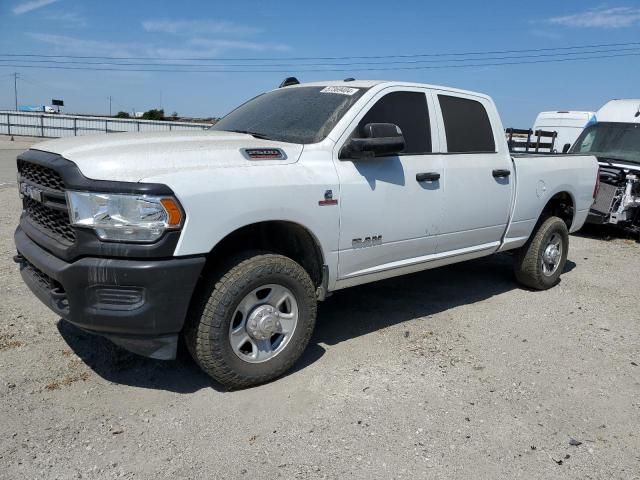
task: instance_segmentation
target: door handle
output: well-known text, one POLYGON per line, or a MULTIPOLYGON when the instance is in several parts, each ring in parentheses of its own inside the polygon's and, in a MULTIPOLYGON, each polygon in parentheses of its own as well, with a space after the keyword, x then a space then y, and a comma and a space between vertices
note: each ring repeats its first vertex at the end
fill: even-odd
POLYGON ((425 173, 420 173, 416 174, 416 181, 419 182, 431 182, 438 181, 441 177, 440 173, 434 172, 429 172, 425 173))
POLYGON ((498 178, 505 178, 510 176, 511 175, 511 171, 506 169, 496 169, 494 170, 493 171, 493 177, 498 178))

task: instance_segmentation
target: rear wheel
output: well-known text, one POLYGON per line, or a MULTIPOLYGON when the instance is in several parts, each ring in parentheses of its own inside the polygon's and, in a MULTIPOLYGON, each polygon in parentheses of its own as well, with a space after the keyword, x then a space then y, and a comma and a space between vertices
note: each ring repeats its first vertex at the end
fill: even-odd
POLYGON ((563 220, 558 217, 550 217, 541 224, 527 243, 518 251, 515 261, 515 274, 518 281, 528 287, 538 290, 546 290, 556 285, 566 265, 569 243, 569 235, 567 226, 563 220))
POLYGON ((280 255, 253 253, 234 260, 224 274, 212 279, 193 312, 185 337, 191 354, 204 371, 221 383, 232 388, 242 388, 264 383, 280 376, 296 362, 306 347, 313 331, 316 317, 316 301, 313 283, 305 270, 293 260, 280 255))

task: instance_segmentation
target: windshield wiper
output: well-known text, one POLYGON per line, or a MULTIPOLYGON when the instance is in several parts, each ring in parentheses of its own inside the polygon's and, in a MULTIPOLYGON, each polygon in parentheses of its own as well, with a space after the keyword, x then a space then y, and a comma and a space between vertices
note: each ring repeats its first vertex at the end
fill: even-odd
POLYGON ((607 163, 611 166, 613 166, 613 164, 611 160, 616 160, 608 157, 601 157, 597 155, 595 155, 598 160, 598 161, 602 161, 607 163))
POLYGON ((275 139, 267 135, 255 132, 253 132, 246 130, 225 130, 230 132, 243 134, 247 134, 259 139, 275 141, 275 139))

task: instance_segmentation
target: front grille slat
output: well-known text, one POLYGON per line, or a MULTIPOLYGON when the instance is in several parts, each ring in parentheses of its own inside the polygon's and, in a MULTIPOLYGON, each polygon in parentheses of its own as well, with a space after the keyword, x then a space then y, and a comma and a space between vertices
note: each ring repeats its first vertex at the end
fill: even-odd
POLYGON ((50 208, 40 203, 29 198, 24 198, 24 209, 28 219, 43 229, 57 238, 62 243, 70 245, 75 242, 76 238, 75 232, 69 221, 68 213, 50 208))
POLYGON ((32 163, 22 160, 18 160, 18 170, 21 178, 36 184, 42 187, 59 192, 65 192, 65 187, 62 178, 57 172, 50 168, 32 163))
POLYGON ((19 159, 18 164, 19 179, 43 189, 43 203, 26 196, 23 199, 24 217, 34 226, 50 236, 63 245, 68 247, 74 244, 76 240, 76 233, 70 223, 65 194, 65 187, 62 177, 56 171, 51 168, 19 159))

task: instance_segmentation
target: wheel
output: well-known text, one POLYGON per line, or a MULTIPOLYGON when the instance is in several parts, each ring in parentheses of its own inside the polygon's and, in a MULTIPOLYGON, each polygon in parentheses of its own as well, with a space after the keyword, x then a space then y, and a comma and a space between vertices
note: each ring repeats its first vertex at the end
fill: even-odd
POLYGON ((517 253, 515 263, 515 274, 518 281, 525 286, 538 290, 545 290, 554 286, 558 283, 560 276, 564 270, 567 258, 569 243, 569 235, 567 226, 563 220, 558 217, 550 217, 541 224, 529 240, 517 253))
POLYGON ((307 346, 315 325, 317 305, 313 282, 305 270, 297 263, 289 258, 279 255, 254 252, 233 260, 223 274, 210 279, 192 312, 185 338, 189 351, 203 370, 217 381, 230 388, 243 388, 267 382, 278 377, 292 367, 307 346))

